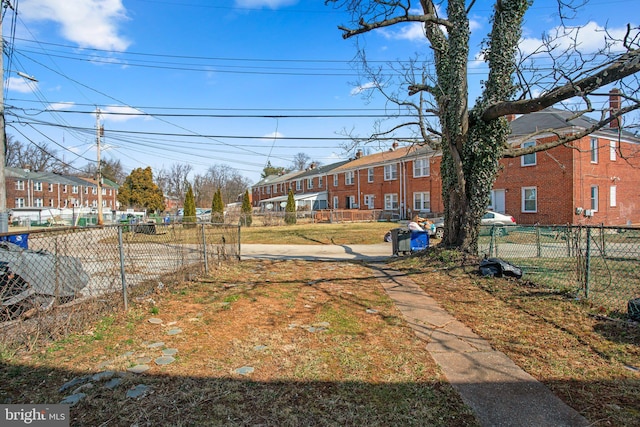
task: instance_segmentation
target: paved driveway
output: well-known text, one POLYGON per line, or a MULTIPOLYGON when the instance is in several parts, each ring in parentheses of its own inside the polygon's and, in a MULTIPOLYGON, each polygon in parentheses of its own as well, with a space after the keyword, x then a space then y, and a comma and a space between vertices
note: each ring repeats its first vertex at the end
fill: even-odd
POLYGON ((369 245, 293 245, 251 244, 241 244, 241 259, 294 259, 317 260, 363 260, 369 262, 380 261, 392 256, 392 247, 391 243, 381 243, 369 245))

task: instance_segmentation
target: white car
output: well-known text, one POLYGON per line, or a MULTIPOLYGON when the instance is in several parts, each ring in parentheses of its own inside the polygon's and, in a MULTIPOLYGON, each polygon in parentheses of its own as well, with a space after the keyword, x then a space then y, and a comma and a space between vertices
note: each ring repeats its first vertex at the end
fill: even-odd
POLYGON ((481 225, 516 225, 516 221, 512 216, 499 213, 491 211, 487 211, 481 220, 481 225))

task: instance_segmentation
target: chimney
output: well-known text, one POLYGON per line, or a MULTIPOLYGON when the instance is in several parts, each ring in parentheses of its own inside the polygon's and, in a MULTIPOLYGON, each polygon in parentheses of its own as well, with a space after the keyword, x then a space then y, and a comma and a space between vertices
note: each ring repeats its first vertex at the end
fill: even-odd
POLYGON ((391 148, 391 151, 395 151, 398 147, 399 145, 397 141, 394 141, 391 148))
POLYGON ((362 157, 363 156, 363 152, 362 149, 358 149, 356 153, 356 159, 358 159, 362 157))
MULTIPOLYGON (((620 90, 614 87, 609 94, 609 107, 610 117, 612 117, 614 113, 620 110, 621 106, 621 101, 620 90)), ((616 118, 609 123, 609 128, 616 128, 616 129, 620 127, 620 122, 621 118, 616 118)))

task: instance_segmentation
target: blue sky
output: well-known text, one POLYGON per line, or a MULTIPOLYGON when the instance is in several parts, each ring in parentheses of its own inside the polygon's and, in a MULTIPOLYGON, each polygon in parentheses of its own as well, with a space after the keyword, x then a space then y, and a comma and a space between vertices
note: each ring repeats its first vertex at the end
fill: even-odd
MULTIPOLYGON (((343 40, 337 26, 349 23, 346 13, 324 5, 324 1, 263 0, 11 0, 17 14, 8 9, 3 20, 3 38, 14 48, 4 64, 7 133, 24 142, 45 143, 56 148, 58 157, 78 168, 95 159, 95 110, 99 107, 105 131, 103 157, 120 159, 126 169, 150 166, 155 170, 177 163, 190 163, 197 174, 216 164, 227 164, 255 183, 268 160, 275 166, 290 166, 296 153, 303 153, 324 165, 346 158, 342 131, 364 136, 371 132, 377 115, 384 114, 385 102, 380 96, 365 101, 356 84, 367 84, 350 64, 356 51, 353 40, 343 40), (37 82, 23 78, 31 75, 37 82)), ((630 19, 638 20, 637 0, 592 0, 571 23, 588 27, 578 35, 587 51, 601 44, 603 34, 596 30, 605 26, 621 32, 630 19)), ((366 47, 369 61, 391 61, 429 52, 419 26, 407 25, 366 35, 358 42, 366 47)), ((556 0, 536 1, 526 17, 522 46, 529 49, 537 45, 542 34, 558 25, 556 0)), ((491 2, 479 0, 472 11, 472 59, 478 55, 481 39, 489 30, 491 2)), ((472 98, 479 87, 483 66, 475 65, 471 88, 472 98)))

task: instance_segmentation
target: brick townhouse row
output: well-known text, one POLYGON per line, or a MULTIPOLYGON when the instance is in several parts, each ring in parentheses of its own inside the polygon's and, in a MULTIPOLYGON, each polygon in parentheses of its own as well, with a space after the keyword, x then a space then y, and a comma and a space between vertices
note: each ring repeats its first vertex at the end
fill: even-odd
MULTIPOLYGON (((505 158, 500 161, 500 169, 492 191, 489 209, 512 215, 520 224, 592 224, 623 225, 640 223, 640 138, 622 129, 617 120, 613 120, 610 126, 574 141, 545 151, 514 158, 505 158)), ((252 187, 252 204, 263 209, 284 210, 289 189, 293 189, 298 209, 337 209, 382 210, 398 218, 407 219, 415 212, 436 217, 443 214, 442 183, 440 172, 441 153, 425 147, 400 147, 395 143, 391 150, 368 155, 359 152, 353 159, 332 164, 265 178, 252 187)), ((540 112, 521 116, 512 120, 510 143, 515 146, 527 147, 553 141, 560 137, 581 132, 595 123, 587 117, 574 117, 574 113, 549 107, 540 112)), ((619 107, 619 94, 613 91, 610 97, 611 109, 619 107)))
MULTIPOLYGON (((5 172, 7 203, 7 209, 36 208, 54 208, 58 209, 75 207, 98 208, 98 189, 96 181, 88 178, 62 175, 49 172, 37 172, 16 168, 6 167, 5 172)), ((103 209, 114 210, 118 208, 117 197, 117 185, 108 180, 103 180, 102 189, 102 199, 103 209)))

